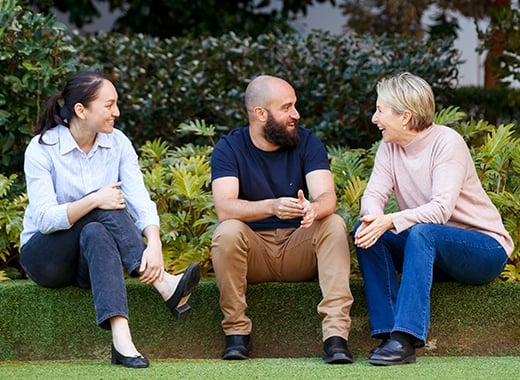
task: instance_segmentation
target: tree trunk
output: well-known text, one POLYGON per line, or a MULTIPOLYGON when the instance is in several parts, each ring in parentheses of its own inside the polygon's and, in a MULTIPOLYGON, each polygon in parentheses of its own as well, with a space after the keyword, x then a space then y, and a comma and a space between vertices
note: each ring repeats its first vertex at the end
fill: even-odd
MULTIPOLYGON (((505 34, 498 30, 492 30, 491 42, 490 47, 486 56, 484 67, 485 72, 484 75, 484 87, 489 88, 497 87, 496 86, 499 80, 498 76, 494 72, 494 61, 503 54, 503 45, 505 34)), ((491 13, 496 12, 503 8, 511 8, 511 0, 494 0, 491 10, 491 13)), ((493 17, 491 16, 491 22, 493 22, 493 17)))

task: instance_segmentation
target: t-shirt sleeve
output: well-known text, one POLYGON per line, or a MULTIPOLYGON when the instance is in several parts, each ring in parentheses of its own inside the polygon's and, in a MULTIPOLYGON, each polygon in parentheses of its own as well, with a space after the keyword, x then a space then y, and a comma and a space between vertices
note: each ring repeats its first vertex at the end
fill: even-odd
POLYGON ((224 135, 218 142, 214 148, 212 153, 211 160, 211 180, 213 181, 218 178, 231 176, 232 177, 239 177, 237 161, 233 156, 233 149, 230 149, 229 142, 224 135))
POLYGON ((306 144, 303 152, 304 158, 304 173, 305 175, 313 171, 318 170, 330 170, 330 165, 328 155, 326 150, 324 146, 320 140, 312 133, 310 133, 306 144))

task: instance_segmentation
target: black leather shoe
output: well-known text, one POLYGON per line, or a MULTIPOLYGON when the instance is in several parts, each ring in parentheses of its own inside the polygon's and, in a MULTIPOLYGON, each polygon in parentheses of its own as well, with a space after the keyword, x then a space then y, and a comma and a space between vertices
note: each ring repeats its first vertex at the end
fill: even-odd
POLYGON ((328 338, 324 341, 322 357, 325 362, 329 364, 349 364, 353 362, 353 356, 348 347, 347 342, 344 338, 337 336, 333 336, 328 338))
POLYGON ((192 292, 199 282, 201 277, 201 272, 200 265, 194 262, 189 265, 180 280, 173 294, 165 303, 172 313, 176 318, 182 320, 186 319, 191 309, 190 305, 187 302, 192 292))
POLYGON ((370 355, 368 361, 370 364, 383 366, 405 364, 416 362, 416 356, 415 349, 412 344, 403 345, 397 340, 390 338, 375 352, 370 355))
POLYGON ((384 338, 379 345, 371 349, 371 352, 370 350, 369 355, 375 354, 376 353, 382 348, 386 345, 387 341, 391 338, 384 338))
POLYGON ((252 348, 252 343, 250 335, 227 335, 226 338, 226 345, 222 357, 223 360, 244 360, 249 358, 249 355, 252 348))
POLYGON ((122 365, 129 368, 146 368, 149 366, 149 362, 147 358, 143 357, 142 355, 131 357, 124 356, 117 351, 112 344, 111 351, 111 363, 115 365, 122 365))

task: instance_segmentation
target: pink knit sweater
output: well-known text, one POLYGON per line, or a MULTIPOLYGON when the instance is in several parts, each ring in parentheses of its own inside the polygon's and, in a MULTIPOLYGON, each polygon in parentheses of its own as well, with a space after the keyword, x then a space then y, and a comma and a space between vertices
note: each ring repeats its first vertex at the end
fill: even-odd
POLYGON ((439 125, 433 125, 417 135, 414 140, 405 146, 381 142, 375 157, 374 167, 367 186, 361 201, 361 215, 382 214, 390 196, 394 191, 400 211, 390 214, 397 233, 407 229, 418 223, 428 223, 445 224, 462 228, 478 230, 495 238, 510 256, 514 248, 513 242, 503 225, 500 214, 487 195, 479 180, 468 148, 462 137, 453 129, 439 125))

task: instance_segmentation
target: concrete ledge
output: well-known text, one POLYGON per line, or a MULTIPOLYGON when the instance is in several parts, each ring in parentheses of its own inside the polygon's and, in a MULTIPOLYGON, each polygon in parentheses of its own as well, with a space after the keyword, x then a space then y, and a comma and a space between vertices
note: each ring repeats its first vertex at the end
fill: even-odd
MULTIPOLYGON (((110 333, 96 327, 92 298, 89 291, 71 287, 63 289, 44 289, 27 280, 0 282, 0 360, 92 359, 109 357, 110 333)), ((498 283, 477 287, 448 283, 436 283, 432 291, 432 318, 427 347, 418 354, 431 355, 520 355, 520 284, 498 283)), ((223 347, 224 337, 220 327, 222 315, 218 306, 218 291, 212 279, 203 280, 189 301, 193 309, 186 321, 175 320, 153 287, 143 285, 133 279, 127 281, 130 309, 130 321, 133 338, 138 348, 151 359, 170 358, 219 358, 223 347)), ((252 357, 316 357, 321 355, 321 320, 315 311, 321 296, 317 282, 273 283, 251 285, 248 290, 249 315, 254 323, 252 336, 254 347, 252 357)), ((362 281, 352 281, 352 289, 355 299, 352 311, 352 328, 349 344, 356 357, 366 357, 370 349, 378 342, 370 338, 366 307, 362 281)))

